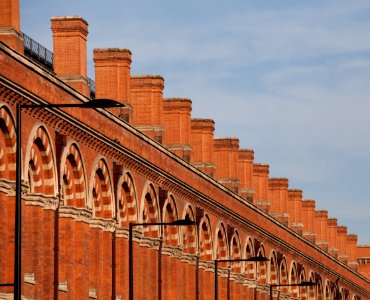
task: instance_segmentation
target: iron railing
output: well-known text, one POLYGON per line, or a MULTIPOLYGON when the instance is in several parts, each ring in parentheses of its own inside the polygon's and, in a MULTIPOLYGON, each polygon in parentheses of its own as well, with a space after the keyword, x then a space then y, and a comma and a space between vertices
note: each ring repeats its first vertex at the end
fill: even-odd
MULTIPOLYGON (((27 35, 25 33, 21 32, 24 42, 24 53, 33 60, 45 67, 52 72, 54 70, 53 53, 27 35)), ((92 79, 88 77, 87 79, 90 90, 91 97, 95 99, 95 83, 92 79)))
POLYGON ((90 94, 92 98, 95 98, 95 81, 88 77, 87 78, 88 83, 90 90, 90 94))
POLYGON ((29 56, 31 59, 35 60, 40 63, 45 67, 51 70, 53 70, 53 53, 24 33, 21 33, 22 36, 24 40, 24 50, 25 54, 29 56))

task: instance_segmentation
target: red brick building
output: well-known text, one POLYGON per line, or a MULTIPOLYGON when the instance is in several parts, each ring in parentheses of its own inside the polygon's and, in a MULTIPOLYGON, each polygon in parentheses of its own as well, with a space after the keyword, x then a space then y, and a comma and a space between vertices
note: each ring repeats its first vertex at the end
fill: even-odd
MULTIPOLYGON (((16 133, 15 104, 61 103, 73 104, 91 101, 91 97, 115 99, 127 105, 123 108, 82 110, 74 108, 26 109, 22 111, 22 254, 22 294, 25 299, 128 299, 128 223, 169 222, 179 219, 190 219, 197 223, 197 227, 153 226, 137 226, 134 231, 134 299, 214 299, 214 259, 244 259, 256 256, 266 256, 267 262, 235 262, 230 265, 219 263, 218 282, 219 299, 270 299, 270 284, 297 284, 303 281, 313 281, 316 285, 312 287, 284 287, 273 290, 273 299, 370 299, 370 247, 357 245, 357 236, 352 234, 326 211, 316 211, 314 200, 305 200, 301 190, 290 189, 288 178, 269 178, 269 165, 254 162, 254 151, 240 148, 238 138, 215 138, 213 119, 191 119, 191 100, 185 98, 163 99, 164 79, 157 75, 135 76, 131 75, 131 52, 125 48, 94 49, 95 77, 95 91, 87 75, 86 49, 88 24, 82 17, 52 17, 51 22, 53 38, 53 54, 41 51, 34 52, 33 41, 20 32, 19 0, 1 0, 0 8, 0 284, 14 281, 14 231, 16 164, 16 133)), ((0 286, 0 299, 13 299, 13 286, 0 286)))

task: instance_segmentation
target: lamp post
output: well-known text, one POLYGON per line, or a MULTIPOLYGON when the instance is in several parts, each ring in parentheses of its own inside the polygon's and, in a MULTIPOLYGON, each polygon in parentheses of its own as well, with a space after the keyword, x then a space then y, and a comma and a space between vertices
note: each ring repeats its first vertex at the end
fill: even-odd
POLYGON ((184 219, 180 219, 172 222, 163 222, 141 223, 129 223, 129 300, 133 300, 134 298, 133 285, 133 227, 136 226, 161 226, 165 225, 172 226, 189 226, 196 225, 196 222, 194 221, 184 219))
POLYGON ((245 259, 223 259, 217 260, 219 259, 214 260, 215 266, 215 273, 214 283, 215 295, 214 299, 217 300, 218 300, 218 275, 217 277, 218 269, 218 263, 221 262, 240 262, 244 261, 251 262, 264 262, 269 261, 269 259, 265 257, 261 256, 255 256, 257 257, 252 257, 245 259))
POLYGON ((293 284, 270 284, 270 300, 274 300, 273 299, 272 295, 273 287, 283 287, 298 286, 302 287, 303 286, 308 287, 317 285, 313 282, 309 281, 302 281, 304 282, 293 284))
POLYGON ((7 284, 14 286, 14 300, 21 300, 21 249, 22 245, 21 234, 22 213, 21 208, 21 182, 22 178, 21 139, 21 109, 59 108, 101 108, 122 107, 125 105, 112 99, 94 99, 87 102, 73 104, 65 103, 61 103, 23 104, 16 104, 16 123, 17 121, 16 136, 16 187, 15 220, 15 235, 14 280, 14 284, 7 284))

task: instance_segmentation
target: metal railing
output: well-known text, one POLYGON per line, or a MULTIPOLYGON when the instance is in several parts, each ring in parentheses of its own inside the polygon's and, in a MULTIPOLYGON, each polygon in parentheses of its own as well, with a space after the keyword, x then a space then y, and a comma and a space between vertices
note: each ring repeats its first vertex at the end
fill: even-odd
POLYGON ((95 98, 95 81, 88 77, 87 78, 88 83, 90 90, 90 94, 92 98, 95 98))
MULTIPOLYGON (((53 53, 27 35, 25 33, 21 32, 24 42, 24 53, 33 60, 45 67, 52 72, 54 69, 53 53)), ((95 82, 91 78, 87 77, 88 84, 90 89, 91 98, 95 98, 95 82)))
POLYGON ((24 33, 21 33, 22 36, 24 40, 24 51, 26 55, 40 63, 47 68, 51 70, 53 70, 53 53, 24 33))

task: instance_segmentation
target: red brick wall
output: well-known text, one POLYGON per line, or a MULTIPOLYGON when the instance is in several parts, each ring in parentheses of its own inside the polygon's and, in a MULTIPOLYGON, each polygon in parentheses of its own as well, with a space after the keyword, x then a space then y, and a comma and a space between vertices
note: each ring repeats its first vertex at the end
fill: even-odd
MULTIPOLYGON (((258 281, 251 280, 250 274, 256 274, 255 264, 247 265, 251 272, 247 274, 240 269, 232 269, 230 276, 239 280, 227 281, 227 277, 220 276, 220 295, 224 298, 228 293, 234 298, 245 296, 268 300, 269 295, 265 285, 271 282, 270 273, 287 283, 295 265, 300 264, 298 277, 308 280, 313 273, 323 283, 322 290, 328 289, 340 277, 340 288, 348 290, 352 296, 359 295, 364 299, 369 298, 370 282, 307 240, 314 241, 315 234, 325 239, 325 221, 330 230, 337 230, 336 243, 340 260, 347 264, 365 252, 353 247, 357 243, 354 236, 348 235, 346 227, 332 224, 324 218, 322 227, 315 227, 315 201, 302 201, 303 238, 260 209, 268 212, 269 208, 288 212, 289 195, 287 180, 283 180, 272 193, 269 189, 269 166, 265 164, 253 164, 253 174, 250 169, 253 159, 240 156, 238 139, 213 139, 214 122, 210 120, 192 120, 189 140, 194 152, 190 162, 199 169, 207 171, 215 163, 214 179, 228 179, 221 185, 146 137, 151 137, 161 142, 164 135, 163 78, 156 76, 131 77, 129 73, 131 53, 120 50, 97 50, 95 54, 97 77, 97 94, 130 102, 133 108, 133 124, 148 136, 142 134, 113 114, 96 110, 81 110, 66 108, 62 111, 23 110, 22 147, 24 193, 22 202, 23 210, 23 241, 22 248, 23 260, 22 293, 27 298, 52 299, 56 292, 60 299, 84 299, 95 294, 98 299, 108 299, 120 295, 124 299, 128 297, 128 254, 127 243, 129 222, 168 220, 162 205, 171 197, 170 213, 172 219, 188 217, 198 222, 198 233, 188 238, 183 230, 174 231, 156 227, 136 228, 134 236, 134 293, 136 299, 157 299, 158 292, 162 291, 162 299, 213 299, 214 260, 217 256, 232 257, 231 241, 236 235, 240 242, 239 250, 241 257, 260 254, 284 263, 284 268, 269 264, 258 264, 258 281), (254 189, 252 205, 230 190, 239 187, 239 182, 254 189), (57 152, 55 128, 67 137, 65 143, 57 152), (166 240, 159 265, 159 236, 171 234, 170 241, 166 240), (249 159, 243 169, 239 169, 240 159, 249 159), (113 88, 104 90, 103 81, 113 88), (120 63, 114 66, 115 56, 120 63), (59 282, 54 286, 54 277, 59 282), (107 74, 121 74, 111 77, 107 74)), ((52 103, 80 103, 86 99, 50 74, 44 72, 29 61, 0 44, 0 102, 14 115, 16 103, 43 100, 52 103)), ((9 172, 0 172, 0 224, 7 227, 0 241, 5 248, 0 250, 0 282, 11 280, 12 275, 13 225, 14 204, 8 199, 14 199, 13 147, 4 147, 11 140, 5 137, 15 129, 14 119, 8 119, 2 114, 0 142, 4 154, 0 158, 0 168, 4 165, 9 172)), ((0 287, 0 296, 11 296, 12 288, 0 287)), ((359 268, 363 275, 369 272, 363 256, 359 268)), ((297 195, 298 210, 295 216, 298 221, 300 195, 297 195)))

